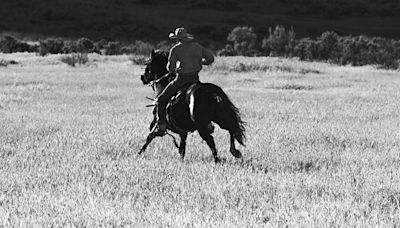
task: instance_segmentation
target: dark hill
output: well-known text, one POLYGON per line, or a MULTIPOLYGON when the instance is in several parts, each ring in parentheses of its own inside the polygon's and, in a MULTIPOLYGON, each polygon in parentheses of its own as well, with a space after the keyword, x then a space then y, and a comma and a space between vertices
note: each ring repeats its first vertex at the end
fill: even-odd
POLYGON ((129 41, 140 39, 154 42, 165 40, 169 32, 178 26, 184 26, 198 38, 204 41, 218 45, 223 44, 230 30, 239 25, 246 25, 254 27, 260 38, 268 33, 268 27, 280 24, 288 27, 293 26, 298 37, 311 36, 316 36, 327 30, 332 30, 341 35, 351 35, 365 34, 371 36, 400 37, 400 3, 396 0, 275 0, 201 0, 197 1, 191 0, 184 1, 172 0, 0 0, 0 31, 5 32, 11 31, 23 34, 24 38, 32 39, 49 36, 71 37, 72 38, 85 36, 95 40, 103 39, 129 41))

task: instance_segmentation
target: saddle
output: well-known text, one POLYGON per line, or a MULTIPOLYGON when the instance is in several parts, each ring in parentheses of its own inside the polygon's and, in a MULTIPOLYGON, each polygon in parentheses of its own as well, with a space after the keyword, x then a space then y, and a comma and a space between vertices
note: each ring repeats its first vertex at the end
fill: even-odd
POLYGON ((181 99, 185 99, 186 102, 189 103, 189 95, 196 90, 201 83, 199 82, 189 82, 182 86, 182 88, 173 96, 171 98, 168 103, 167 108, 171 103, 171 105, 175 104, 181 100, 181 99))
MULTIPOLYGON (((166 115, 168 123, 175 129, 179 132, 183 133, 196 131, 195 130, 194 126, 191 127, 183 126, 178 119, 174 118, 173 112, 176 107, 176 109, 183 108, 184 108, 188 111, 184 114, 190 115, 190 111, 188 105, 189 107, 190 101, 190 94, 191 94, 200 87, 203 83, 199 82, 193 82, 185 84, 174 96, 173 95, 167 104, 166 109, 166 115)), ((211 122, 208 127, 210 133, 211 135, 214 131, 215 127, 211 122)), ((188 119, 192 118, 188 115, 188 119)))

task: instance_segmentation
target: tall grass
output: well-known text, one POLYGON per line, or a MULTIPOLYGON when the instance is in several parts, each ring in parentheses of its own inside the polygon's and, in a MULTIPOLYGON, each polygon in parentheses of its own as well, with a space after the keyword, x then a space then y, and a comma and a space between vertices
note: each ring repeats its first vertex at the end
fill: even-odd
POLYGON ((236 160, 229 154, 229 138, 226 132, 218 129, 214 135, 220 155, 226 161, 214 165, 210 150, 195 132, 188 139, 187 156, 182 162, 170 138, 155 139, 143 156, 136 155, 145 138, 152 111, 144 106, 149 102, 143 97, 152 95, 151 89, 141 84, 139 77, 143 72, 143 66, 128 64, 129 56, 90 56, 98 65, 72 69, 50 55, 43 58, 27 54, 16 54, 5 57, 16 59, 22 66, 10 66, 0 70, 0 223, 5 226, 64 226, 208 227, 329 227, 392 227, 400 225, 399 126, 400 79, 397 72, 380 70, 369 67, 347 67, 274 58, 218 58, 214 66, 206 68, 201 74, 201 79, 221 86, 240 109, 248 126, 247 147, 240 147, 244 156, 243 160, 236 160), (229 70, 240 63, 251 67, 246 71, 229 70), (316 70, 320 73, 301 73, 302 69, 316 70), (267 64, 270 68, 254 67, 258 64, 267 64))

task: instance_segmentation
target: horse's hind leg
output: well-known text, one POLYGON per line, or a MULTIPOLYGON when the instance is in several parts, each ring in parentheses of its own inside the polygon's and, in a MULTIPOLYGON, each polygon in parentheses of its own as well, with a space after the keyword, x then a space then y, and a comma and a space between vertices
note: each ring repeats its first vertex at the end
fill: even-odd
POLYGON ((230 131, 230 153, 236 158, 241 158, 242 156, 242 155, 240 151, 236 149, 235 144, 235 139, 232 133, 230 131))
POLYGON ((180 134, 180 138, 179 153, 181 157, 182 161, 184 159, 186 146, 187 133, 183 133, 185 134, 180 134))
POLYGON ((211 150, 214 158, 214 160, 216 163, 220 162, 220 160, 217 155, 217 152, 215 144, 213 137, 209 133, 207 125, 204 125, 199 128, 198 127, 198 131, 203 140, 205 140, 207 144, 211 150))

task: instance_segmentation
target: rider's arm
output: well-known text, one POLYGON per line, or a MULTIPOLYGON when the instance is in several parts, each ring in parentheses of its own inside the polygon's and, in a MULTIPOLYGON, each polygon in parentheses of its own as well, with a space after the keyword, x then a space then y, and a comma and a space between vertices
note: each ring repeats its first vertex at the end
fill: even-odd
POLYGON ((174 50, 175 49, 171 49, 170 53, 169 54, 167 66, 168 73, 169 71, 170 73, 175 71, 177 62, 178 61, 177 58, 176 54, 174 50))
POLYGON ((202 48, 202 58, 203 56, 202 64, 205 65, 209 65, 214 62, 214 57, 212 53, 208 49, 204 48, 202 48))

